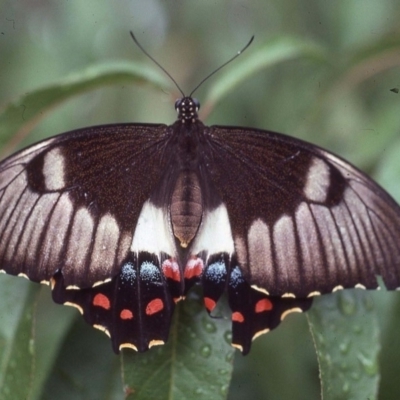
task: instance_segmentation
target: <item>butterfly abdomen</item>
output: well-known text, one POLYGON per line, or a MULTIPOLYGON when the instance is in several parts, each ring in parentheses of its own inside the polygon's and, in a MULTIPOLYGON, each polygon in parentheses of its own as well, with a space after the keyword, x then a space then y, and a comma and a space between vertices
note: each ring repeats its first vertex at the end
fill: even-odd
POLYGON ((195 172, 188 170, 184 170, 179 175, 172 195, 170 207, 170 216, 173 230, 175 237, 179 240, 182 247, 185 249, 195 236, 200 225, 203 211, 202 200, 202 194, 198 178, 195 172))

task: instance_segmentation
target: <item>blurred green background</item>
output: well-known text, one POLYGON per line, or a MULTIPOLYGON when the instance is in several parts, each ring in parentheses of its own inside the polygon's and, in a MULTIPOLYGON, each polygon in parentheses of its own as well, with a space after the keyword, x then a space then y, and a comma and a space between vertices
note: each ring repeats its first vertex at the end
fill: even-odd
MULTIPOLYGON (((68 75, 99 64, 111 68, 119 61, 142 63, 157 74, 157 67, 142 54, 128 34, 132 29, 141 43, 175 78, 185 93, 189 93, 201 79, 236 53, 255 34, 255 42, 240 58, 204 84, 196 93, 208 124, 250 126, 282 132, 310 141, 338 154, 373 176, 399 201, 400 197, 400 94, 391 89, 400 88, 400 2, 396 0, 311 0, 307 1, 279 0, 195 1, 191 0, 81 1, 10 0, 0 2, 0 107, 6 108, 11 101, 16 101, 14 112, 23 129, 9 130, 4 119, 0 119, 1 142, 5 153, 54 134, 89 125, 122 122, 154 122, 171 123, 175 120, 174 100, 180 93, 168 82, 162 90, 153 84, 131 84, 122 80, 74 97, 56 108, 46 109, 31 119, 29 107, 18 99, 39 88, 65 80, 68 75), (228 71, 238 71, 238 85, 234 84, 235 76, 228 71)), ((35 398, 58 399, 122 399, 118 356, 112 355, 108 338, 84 324, 75 311, 52 305, 48 289, 41 289, 36 321, 51 321, 51 329, 63 331, 46 367, 40 372, 43 392, 35 398), (101 394, 92 388, 103 384, 101 394), (99 373, 94 366, 105 365, 99 373)), ((248 397, 260 399, 320 399, 317 360, 305 315, 290 317, 275 331, 255 341, 252 351, 246 358, 237 353, 228 398, 234 400, 248 397)), ((380 320, 382 352, 380 357, 381 375, 379 399, 398 399, 400 394, 398 378, 400 371, 400 296, 383 292, 373 294, 380 320)), ((24 303, 28 282, 17 283, 17 289, 1 292, 4 307, 13 301, 24 303)), ((10 289, 16 279, 0 278, 10 289)), ((6 370, 3 353, 1 375, 6 370)), ((18 362, 14 368, 18 375, 18 362)))

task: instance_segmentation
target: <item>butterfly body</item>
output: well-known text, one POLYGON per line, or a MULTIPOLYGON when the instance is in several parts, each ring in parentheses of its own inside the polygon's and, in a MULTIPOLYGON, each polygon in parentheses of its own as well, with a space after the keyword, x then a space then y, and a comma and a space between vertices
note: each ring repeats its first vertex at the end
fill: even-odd
POLYGON ((106 332, 111 338, 114 351, 127 347, 141 351, 166 342, 174 306, 195 283, 202 284, 205 308, 211 313, 222 294, 227 291, 229 304, 232 310, 233 344, 247 354, 253 338, 277 326, 289 312, 308 310, 313 296, 347 288, 377 288, 376 276, 380 274, 389 290, 400 287, 400 208, 388 194, 364 174, 343 160, 313 145, 276 133, 248 128, 221 126, 206 127, 197 117, 198 102, 188 96, 177 102, 178 119, 173 125, 147 124, 123 124, 92 127, 66 133, 32 146, 4 160, 0 165, 0 270, 50 284, 55 302, 76 306, 89 324, 106 332))

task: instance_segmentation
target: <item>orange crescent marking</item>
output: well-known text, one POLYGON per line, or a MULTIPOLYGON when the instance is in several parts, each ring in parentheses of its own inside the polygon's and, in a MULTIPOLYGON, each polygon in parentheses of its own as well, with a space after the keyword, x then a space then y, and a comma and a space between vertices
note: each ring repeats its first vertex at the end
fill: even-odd
POLYGON ((95 295, 92 302, 94 306, 97 306, 105 309, 108 310, 112 307, 111 306, 109 298, 103 294, 99 293, 95 295))
POLYGON ((207 310, 210 312, 215 308, 216 304, 216 302, 212 299, 208 297, 205 297, 204 300, 204 304, 207 310))
POLYGON ((164 305, 163 301, 160 298, 156 298, 148 303, 145 311, 147 315, 152 315, 164 309, 164 305))
POLYGON ((232 321, 235 322, 243 323, 245 319, 242 313, 238 312, 233 312, 232 315, 232 321))
POLYGON ((127 309, 123 309, 120 314, 120 318, 124 320, 134 319, 133 318, 133 314, 131 310, 127 309))
POLYGON ((255 306, 255 311, 256 313, 260 313, 265 311, 269 311, 273 309, 273 305, 271 301, 269 299, 265 298, 258 301, 255 306))

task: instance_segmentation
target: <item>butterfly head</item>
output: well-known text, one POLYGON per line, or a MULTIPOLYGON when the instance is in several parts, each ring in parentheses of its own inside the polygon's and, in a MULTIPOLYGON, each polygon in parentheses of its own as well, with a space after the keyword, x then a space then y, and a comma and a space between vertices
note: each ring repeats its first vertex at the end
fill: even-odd
POLYGON ((185 97, 178 99, 175 104, 175 108, 178 114, 178 119, 185 123, 186 122, 194 122, 198 117, 198 110, 200 109, 200 105, 199 101, 195 98, 185 96, 185 97))

